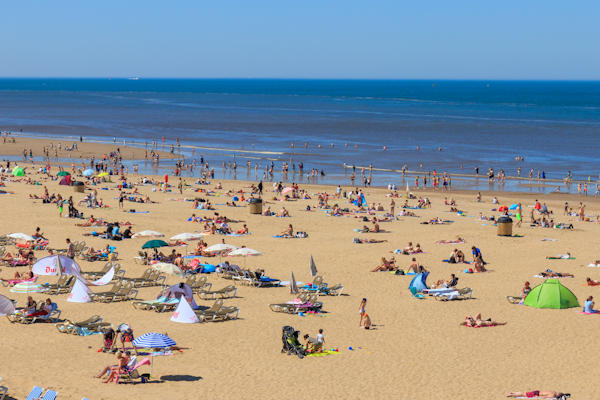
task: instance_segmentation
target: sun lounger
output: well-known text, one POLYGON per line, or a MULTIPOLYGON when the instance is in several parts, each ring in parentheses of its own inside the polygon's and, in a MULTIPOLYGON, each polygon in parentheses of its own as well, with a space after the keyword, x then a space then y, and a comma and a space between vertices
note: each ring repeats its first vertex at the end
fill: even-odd
POLYGON ((218 298, 223 298, 221 299, 235 297, 237 292, 237 287, 233 285, 228 285, 221 289, 212 291, 208 290, 201 290, 197 293, 201 299, 208 300, 212 300, 218 298))
POLYGON ((135 278, 121 278, 126 281, 132 282, 134 287, 164 286, 166 280, 166 276, 162 275, 160 271, 153 268, 149 268, 144 271, 141 277, 135 278))
POLYGON ((440 293, 433 296, 437 300, 445 301, 452 300, 461 300, 468 299, 472 298, 472 288, 462 288, 454 291, 445 293, 440 293))
POLYGON ((512 304, 517 304, 521 303, 522 300, 523 302, 523 298, 519 296, 507 296, 507 300, 512 304))
POLYGON ((456 288, 433 288, 431 289, 424 289, 423 288, 422 293, 427 295, 434 296, 440 294, 448 293, 456 291, 456 288))
POLYGON ((82 270, 81 274, 84 278, 89 279, 97 279, 105 275, 109 271, 112 266, 115 270, 115 277, 119 275, 122 276, 125 274, 125 270, 121 269, 121 265, 119 263, 111 262, 107 262, 103 268, 99 271, 95 271, 83 272, 82 270))
POLYGON ((128 369, 126 373, 119 373, 117 383, 121 383, 121 379, 127 382, 133 382, 133 381, 141 378, 139 371, 139 367, 152 364, 149 358, 144 358, 138 362, 136 356, 133 356, 130 361, 128 365, 128 369))
POLYGON ((323 303, 318 301, 318 295, 313 293, 312 294, 306 293, 301 293, 296 300, 285 303, 275 304, 269 304, 270 309, 275 312, 281 312, 285 313, 296 314, 300 312, 315 311, 320 311, 322 307, 323 303))
POLYGON ((237 319, 239 314, 239 308, 234 306, 222 306, 217 312, 213 313, 208 313, 200 314, 203 316, 198 315, 201 321, 201 322, 208 321, 212 322, 217 321, 221 321, 233 319, 237 319))
MULTIPOLYGON (((124 285, 125 284, 120 281, 116 281, 113 285, 108 291, 100 292, 96 293, 92 292, 89 294, 93 302, 94 301, 102 301, 102 299, 111 297, 118 293, 124 285)), ((132 287, 132 285, 128 287, 132 287)))
POLYGON ((34 387, 27 397, 26 400, 35 400, 39 399, 43 392, 43 388, 36 386, 34 386, 34 387))
POLYGON ((84 328, 92 332, 96 332, 100 331, 105 327, 112 325, 107 322, 103 322, 103 319, 97 315, 93 315, 93 316, 85 320, 77 322, 73 322, 67 319, 65 322, 55 325, 59 332, 64 333, 78 335, 80 328, 84 328))
POLYGON ((116 292, 98 295, 95 296, 93 300, 101 302, 109 302, 107 303, 115 302, 132 300, 137 298, 138 292, 137 290, 133 288, 133 282, 125 282, 116 292))
POLYGON ((49 322, 47 321, 56 322, 60 318, 61 312, 58 308, 57 303, 51 303, 51 310, 48 314, 32 317, 30 317, 21 312, 15 312, 17 313, 7 315, 7 317, 11 323, 32 324, 38 321, 43 322, 49 322))
POLYGON ((221 299, 217 299, 209 309, 205 310, 194 310, 194 311, 200 320, 203 321, 207 319, 207 318, 211 318, 223 307, 224 301, 221 299))
POLYGON ((72 275, 61 275, 58 280, 56 284, 49 284, 44 286, 44 292, 48 294, 61 294, 70 292, 75 282, 75 277, 72 275))
POLYGON ((212 285, 212 283, 208 283, 207 280, 206 276, 201 276, 197 274, 189 277, 188 278, 185 283, 191 287, 193 293, 197 293, 204 290, 206 291, 211 289, 212 285))
POLYGON ((168 299, 164 297, 153 300, 141 300, 133 301, 132 305, 135 309, 142 310, 153 310, 157 312, 161 312, 170 311, 175 309, 179 303, 179 299, 173 298, 168 299))

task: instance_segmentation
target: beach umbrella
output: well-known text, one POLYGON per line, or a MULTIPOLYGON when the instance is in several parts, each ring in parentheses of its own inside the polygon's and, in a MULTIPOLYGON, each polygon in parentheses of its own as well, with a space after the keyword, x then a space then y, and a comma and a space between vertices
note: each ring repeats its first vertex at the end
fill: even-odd
POLYGON ((567 309, 566 308, 580 307, 578 301, 575 295, 566 287, 560 283, 558 279, 547 279, 544 283, 533 288, 524 301, 524 305, 530 306, 536 308, 567 309))
POLYGON ((33 241, 35 240, 32 236, 22 233, 10 233, 12 234, 8 234, 7 237, 17 240, 29 241, 33 241))
POLYGON ((158 262, 159 263, 152 264, 151 267, 158 271, 172 275, 177 275, 175 276, 184 277, 184 273, 179 267, 174 264, 170 263, 158 262))
POLYGON ((291 272, 290 287, 290 293, 293 294, 298 294, 299 292, 299 291, 295 277, 293 271, 291 272))
POLYGON ((15 310, 14 304, 11 300, 6 297, 2 295, 0 295, 0 316, 9 315, 14 314, 15 310))
POLYGON ((71 258, 61 255, 52 255, 40 259, 33 264, 32 268, 32 272, 37 275, 63 275, 61 274, 80 276, 80 266, 71 258))
POLYGON ((82 172, 82 175, 87 177, 91 176, 95 174, 95 171, 92 169, 87 169, 82 172))
POLYGON ((25 172, 23 168, 19 167, 14 167, 12 171, 13 176, 25 176, 25 172))
POLYGON ((291 187, 286 187, 282 190, 281 194, 284 195, 290 192, 292 192, 295 190, 291 187))
POLYGON ((98 174, 97 177, 104 177, 110 175, 106 172, 102 172, 98 174))
POLYGON ((313 277, 317 275, 317 270, 316 265, 315 263, 312 255, 310 255, 310 263, 309 267, 311 275, 313 277))
MULTIPOLYGON (((175 341, 166 335, 158 333, 150 332, 142 335, 138 337, 132 342, 133 346, 137 348, 154 349, 164 349, 172 347, 176 345, 175 341)), ((151 372, 152 373, 154 355, 152 355, 152 359, 151 372)))
POLYGON ((244 256, 242 257, 252 256, 263 255, 260 251, 245 247, 241 247, 231 251, 228 255, 231 256, 244 256))
POLYGON ((181 233, 179 234, 174 236, 169 239, 172 240, 176 240, 185 241, 198 240, 207 235, 207 233, 181 233))
POLYGON ((32 282, 22 282, 14 285, 10 290, 10 292, 17 293, 40 293, 44 291, 44 287, 42 285, 32 282))
POLYGON ((245 267, 247 255, 248 256, 255 256, 262 255, 262 253, 256 250, 244 247, 243 247, 231 251, 228 255, 231 256, 240 256, 244 257, 244 265, 245 267))
POLYGON ((69 172, 65 171, 61 171, 57 173, 57 176, 63 176, 72 175, 69 172))
POLYGON ((162 240, 156 239, 148 241, 142 246, 142 249, 153 249, 163 247, 167 247, 168 245, 168 243, 162 240))
POLYGON ((223 243, 219 243, 208 247, 204 250, 207 252, 218 252, 222 260, 223 251, 234 250, 238 248, 235 246, 223 243))
POLYGON ((136 234, 132 235, 132 238, 145 237, 164 237, 165 235, 159 232, 150 230, 145 230, 135 233, 136 234))
POLYGON ((156 348, 167 348, 175 346, 176 342, 172 339, 166 335, 158 333, 149 332, 142 335, 136 338, 132 343, 134 347, 152 349, 156 348))
POLYGON ((207 252, 221 252, 229 250, 234 250, 238 248, 236 246, 224 243, 219 243, 208 247, 204 250, 207 252))

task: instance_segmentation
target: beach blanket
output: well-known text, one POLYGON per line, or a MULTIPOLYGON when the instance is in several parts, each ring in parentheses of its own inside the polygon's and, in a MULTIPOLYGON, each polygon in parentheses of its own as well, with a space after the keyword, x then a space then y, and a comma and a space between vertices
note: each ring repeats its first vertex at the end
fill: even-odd
MULTIPOLYGON (((449 259, 445 259, 443 260, 442 261, 442 262, 449 263, 450 263, 450 260, 449 259)), ((465 262, 461 262, 464 264, 470 264, 473 262, 463 261, 465 262)), ((455 263, 453 264, 457 264, 459 263, 455 263)))
POLYGON ((588 267, 600 267, 600 264, 597 264, 592 263, 588 264, 588 267))
POLYGON ((333 350, 324 350, 324 351, 317 353, 310 353, 306 354, 306 357, 320 357, 329 355, 334 354, 338 354, 338 352, 333 350))
POLYGON ((88 336, 97 334, 101 334, 103 332, 97 331, 91 331, 88 329, 84 327, 78 327, 77 330, 78 335, 81 336, 88 336))
POLYGON ((551 257, 546 257, 546 259, 553 260, 562 260, 560 259, 567 260, 575 260, 575 257, 571 257, 553 256, 549 256, 551 257))
POLYGON ((600 312, 591 313, 583 311, 578 312, 581 314, 588 315, 600 315, 600 312))
POLYGON ((544 238, 540 240, 543 241, 556 242, 557 240, 558 239, 550 238, 544 238))

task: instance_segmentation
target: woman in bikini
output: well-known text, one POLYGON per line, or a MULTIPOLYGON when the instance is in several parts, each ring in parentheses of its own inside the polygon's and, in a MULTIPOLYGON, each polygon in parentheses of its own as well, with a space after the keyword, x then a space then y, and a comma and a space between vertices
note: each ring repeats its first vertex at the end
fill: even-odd
POLYGON ((483 321, 481 314, 478 314, 473 318, 469 316, 465 317, 465 320, 460 324, 469 327, 488 327, 493 326, 506 325, 508 322, 500 322, 494 321, 490 318, 483 321))
POLYGON ((533 398, 552 399, 565 400, 571 396, 569 393, 565 393, 554 391, 547 391, 533 390, 535 391, 523 392, 509 392, 505 397, 518 397, 533 398))
POLYGON ((362 326, 363 326, 363 320, 365 319, 366 311, 366 307, 367 299, 365 298, 363 298, 359 306, 359 310, 360 318, 359 327, 362 326))

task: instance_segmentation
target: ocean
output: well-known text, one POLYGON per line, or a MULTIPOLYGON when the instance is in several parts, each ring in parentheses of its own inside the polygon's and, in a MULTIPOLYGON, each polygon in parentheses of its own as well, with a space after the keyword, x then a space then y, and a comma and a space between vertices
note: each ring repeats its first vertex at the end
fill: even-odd
MULTIPOLYGON (((503 169, 508 176, 516 176, 519 166, 523 177, 543 170, 547 179, 563 179, 569 170, 576 179, 591 179, 594 185, 600 174, 597 143, 600 136, 600 82, 516 81, 290 80, 241 79, 0 79, 0 129, 36 137, 63 137, 112 142, 114 137, 143 146, 154 141, 171 145, 179 137, 185 158, 206 158, 218 171, 217 177, 231 177, 232 172, 221 170, 222 162, 237 161, 239 178, 261 179, 265 164, 274 161, 278 180, 282 161, 303 162, 305 173, 313 167, 324 171, 326 176, 318 178, 320 183, 349 183, 350 170, 344 171, 343 164, 361 166, 374 165, 373 184, 404 186, 406 182, 398 172, 403 166, 422 175, 434 169, 451 174, 453 187, 477 190, 494 189, 546 192, 554 190, 559 183, 529 185, 529 180, 507 180, 503 186, 489 185, 486 178, 460 177, 473 173, 476 165, 482 175, 490 168, 503 169), (260 165, 259 174, 244 171, 247 160, 260 165), (524 156, 524 161, 515 161, 516 156, 524 156)), ((301 181, 300 176, 290 174, 288 180, 301 181)), ((561 191, 575 190, 562 184, 561 191)), ((414 176, 406 179, 412 185, 414 176)))

